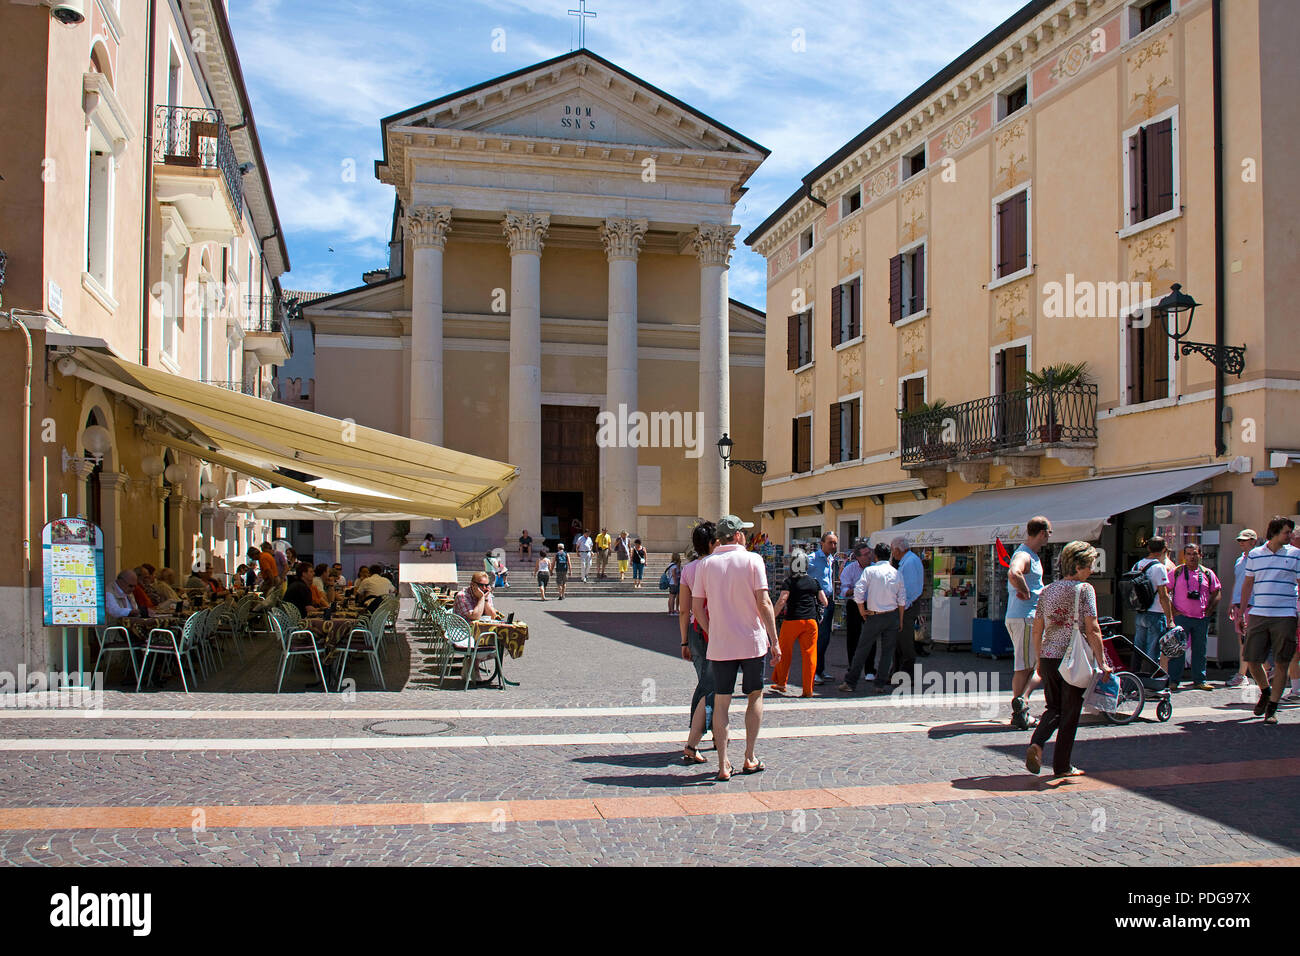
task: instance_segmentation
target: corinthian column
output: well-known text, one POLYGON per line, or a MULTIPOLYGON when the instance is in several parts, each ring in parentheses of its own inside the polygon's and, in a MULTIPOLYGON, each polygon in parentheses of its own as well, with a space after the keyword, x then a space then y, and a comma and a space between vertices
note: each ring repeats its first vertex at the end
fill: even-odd
POLYGON ((451 223, 451 207, 415 206, 406 211, 406 232, 413 244, 410 395, 410 438, 437 445, 443 443, 443 254, 451 223))
MULTIPOLYGON (((443 254, 451 223, 451 208, 424 205, 408 208, 405 219, 406 234, 413 243, 411 345, 409 409, 409 437, 438 446, 444 442, 443 294, 443 254)), ((411 533, 419 541, 428 533, 441 534, 441 522, 426 519, 412 522, 411 533)))
POLYGON ((507 498, 508 534, 516 534, 525 528, 534 534, 540 533, 541 457, 540 408, 541 404, 540 258, 549 224, 549 214, 508 211, 503 223, 511 258, 510 329, 510 366, 508 444, 509 461, 518 467, 519 473, 507 498))
POLYGON ((700 439, 703 453, 698 460, 698 512, 700 517, 715 521, 730 511, 728 472, 717 451, 717 443, 724 431, 729 431, 729 340, 727 272, 739 225, 701 224, 693 235, 693 244, 701 265, 700 282, 700 327, 699 402, 703 420, 700 439))
MULTIPOLYGON (((627 417, 619 411, 623 406, 628 414, 638 409, 637 325, 637 260, 648 224, 646 219, 611 218, 606 221, 600 232, 608 257, 608 316, 606 409, 624 421, 627 417)), ((601 503, 601 523, 616 531, 627 530, 634 538, 637 534, 638 492, 637 481, 638 449, 622 443, 605 449, 603 493, 606 499, 601 503)))

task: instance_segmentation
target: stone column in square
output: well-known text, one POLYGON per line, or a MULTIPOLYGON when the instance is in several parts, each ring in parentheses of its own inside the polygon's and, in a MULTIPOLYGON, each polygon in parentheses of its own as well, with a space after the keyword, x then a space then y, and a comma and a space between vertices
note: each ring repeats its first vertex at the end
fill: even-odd
POLYGON ((703 452, 698 460, 698 512, 700 517, 714 521, 729 512, 729 475, 716 446, 723 432, 729 431, 729 309, 727 272, 739 225, 701 224, 693 235, 693 244, 701 265, 700 280, 700 326, 699 401, 703 419, 700 439, 703 452))
MULTIPOLYGON (((451 207, 421 205, 408 208, 405 219, 406 233, 413 245, 410 381, 409 406, 409 438, 441 446, 444 440, 443 292, 443 255, 447 237, 451 227, 451 207)), ((441 534, 441 523, 433 520, 412 521, 409 540, 420 541, 427 533, 441 534)))
POLYGON ((525 529, 540 539, 541 497, 541 380, 540 259, 550 219, 547 213, 507 211, 503 224, 511 258, 509 411, 508 424, 508 461, 518 467, 519 472, 507 499, 508 541, 525 529))
MULTIPOLYGON (((600 231, 608 259, 608 313, 606 410, 622 420, 638 409, 637 320, 637 261, 648 225, 646 219, 609 218, 600 231)), ((619 444, 605 449, 603 491, 605 500, 601 502, 601 524, 616 533, 625 529, 634 539, 638 533, 638 449, 625 444, 626 435, 618 435, 619 444)))

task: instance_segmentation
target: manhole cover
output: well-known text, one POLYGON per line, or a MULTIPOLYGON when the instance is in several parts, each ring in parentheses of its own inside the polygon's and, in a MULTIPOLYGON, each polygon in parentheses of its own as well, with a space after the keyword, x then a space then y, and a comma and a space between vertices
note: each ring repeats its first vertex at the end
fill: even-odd
POLYGON ((392 736, 427 736, 441 734, 451 729, 452 725, 446 722, 418 719, 393 719, 375 722, 366 726, 365 730, 374 734, 392 736))

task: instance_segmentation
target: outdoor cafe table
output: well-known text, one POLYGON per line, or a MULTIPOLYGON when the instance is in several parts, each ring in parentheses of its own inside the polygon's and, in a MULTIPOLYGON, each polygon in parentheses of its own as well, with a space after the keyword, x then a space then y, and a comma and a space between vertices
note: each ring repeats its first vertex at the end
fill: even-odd
POLYGON ((476 641, 482 643, 481 636, 485 631, 495 631, 497 636, 497 660, 503 683, 512 686, 519 686, 518 682, 511 681, 505 678, 503 662, 505 653, 515 660, 522 657, 524 646, 528 638, 528 625, 522 621, 508 624, 500 620, 481 619, 473 622, 472 627, 476 641))

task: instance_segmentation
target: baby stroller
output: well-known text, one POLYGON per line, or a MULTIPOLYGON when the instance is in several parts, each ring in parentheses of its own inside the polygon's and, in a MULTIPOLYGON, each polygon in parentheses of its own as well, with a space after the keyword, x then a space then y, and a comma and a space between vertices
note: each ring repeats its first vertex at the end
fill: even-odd
MULTIPOLYGON (((1121 632, 1122 622, 1113 618, 1099 618, 1099 624, 1108 661, 1119 684, 1118 704, 1114 710, 1102 712, 1108 720, 1116 724, 1128 724, 1139 716, 1148 697, 1157 701, 1156 718, 1163 723, 1173 716, 1168 672, 1138 647, 1133 640, 1121 632), (1124 669, 1123 652, 1126 646, 1140 667, 1143 660, 1152 667, 1152 674, 1148 678, 1124 669)), ((1171 658, 1184 652, 1182 628, 1173 628, 1161 637, 1161 654, 1171 658)))

